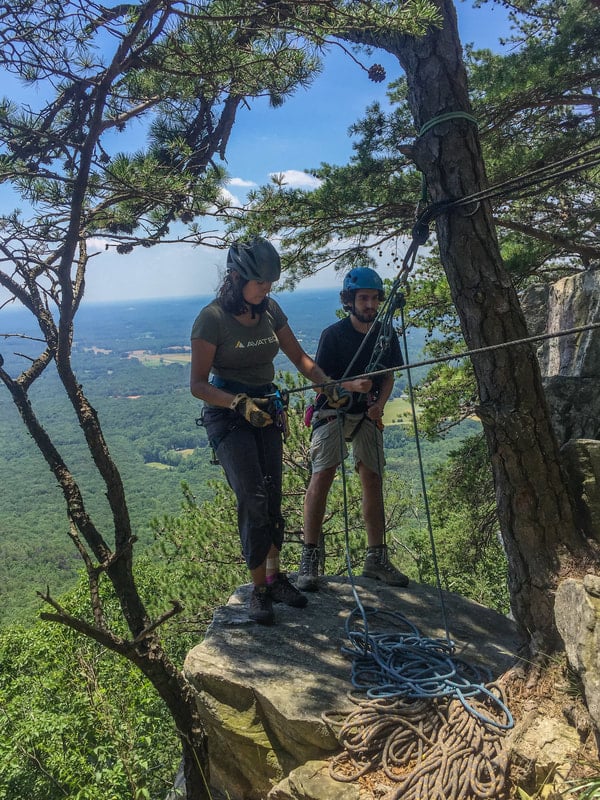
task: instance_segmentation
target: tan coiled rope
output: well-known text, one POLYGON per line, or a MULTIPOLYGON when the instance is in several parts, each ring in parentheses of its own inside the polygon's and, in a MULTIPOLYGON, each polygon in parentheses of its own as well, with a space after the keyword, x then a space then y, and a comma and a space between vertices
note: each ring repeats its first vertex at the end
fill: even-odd
MULTIPOLYGON (((505 796, 508 759, 503 747, 504 730, 470 713, 460 701, 441 698, 430 699, 380 698, 375 700, 353 695, 352 699, 357 706, 342 722, 335 723, 325 714, 325 719, 335 731, 343 750, 329 762, 329 775, 337 781, 352 783, 371 772, 381 770, 395 785, 380 800, 476 800, 487 798, 500 800, 505 796)), ((471 706, 479 706, 484 718, 496 713, 499 707, 483 698, 479 701, 472 697, 471 706)), ((486 688, 502 699, 502 692, 496 684, 488 684, 486 688)))

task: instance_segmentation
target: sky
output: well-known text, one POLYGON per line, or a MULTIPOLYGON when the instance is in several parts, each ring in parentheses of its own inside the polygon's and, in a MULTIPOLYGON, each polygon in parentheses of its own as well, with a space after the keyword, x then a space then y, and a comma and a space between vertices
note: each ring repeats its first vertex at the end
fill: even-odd
MULTIPOLYGON (((257 100, 250 109, 239 111, 228 146, 226 168, 231 180, 226 189, 241 202, 249 189, 267 183, 271 175, 284 173, 287 185, 311 187, 311 178, 303 171, 323 163, 344 164, 352 153, 352 144, 347 132, 350 125, 361 117, 369 104, 379 101, 386 106, 386 84, 402 75, 398 62, 385 52, 377 51, 370 56, 362 56, 365 66, 380 62, 386 69, 387 80, 379 84, 369 81, 365 71, 339 50, 335 50, 326 57, 323 71, 309 89, 300 91, 277 110, 269 108, 266 100, 257 100)), ((164 297, 213 295, 221 279, 226 256, 224 251, 181 244, 173 244, 137 249, 129 255, 119 255, 112 250, 105 250, 103 241, 90 242, 99 254, 91 260, 87 270, 85 302, 101 302, 164 297)), ((498 38, 508 32, 506 13, 501 6, 489 2, 479 9, 458 0, 457 11, 462 43, 499 50, 498 38)), ((329 269, 301 282, 299 289, 339 286, 342 278, 329 269)), ((0 186, 0 211, 6 212, 18 204, 5 186, 0 186)), ((382 277, 393 277, 392 270, 381 267, 382 277)), ((10 90, 4 84, 2 94, 10 90)))

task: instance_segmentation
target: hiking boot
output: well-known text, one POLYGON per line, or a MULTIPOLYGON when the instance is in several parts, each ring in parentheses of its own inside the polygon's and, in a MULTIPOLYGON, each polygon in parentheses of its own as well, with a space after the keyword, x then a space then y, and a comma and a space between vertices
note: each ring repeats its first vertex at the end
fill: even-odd
POLYGON ((303 545, 296 584, 302 591, 318 591, 319 560, 320 554, 318 546, 310 547, 303 545))
POLYGON ((396 586, 407 587, 410 579, 390 563, 388 556, 388 550, 386 545, 382 545, 368 548, 364 564, 362 576, 382 581, 391 586, 396 586))
POLYGON ((274 618, 271 593, 265 584, 260 586, 254 586, 252 593, 250 597, 248 612, 248 617, 259 624, 268 625, 273 624, 274 618))
POLYGON ((292 607, 301 608, 305 607, 309 600, 291 583, 285 573, 278 573, 276 579, 269 586, 272 601, 276 603, 280 602, 292 607))

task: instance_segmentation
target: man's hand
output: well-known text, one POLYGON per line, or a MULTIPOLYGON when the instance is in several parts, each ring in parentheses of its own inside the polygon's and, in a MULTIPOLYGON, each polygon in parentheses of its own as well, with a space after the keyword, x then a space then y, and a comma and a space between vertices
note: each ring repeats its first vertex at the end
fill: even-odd
POLYGON ((247 395, 242 393, 235 396, 230 406, 231 410, 235 410, 239 413, 251 424, 256 427, 261 428, 266 427, 274 423, 270 414, 260 408, 260 406, 266 407, 269 402, 267 398, 251 398, 247 395))
POLYGON ((331 384, 323 387, 323 394, 326 396, 328 405, 332 408, 337 409, 350 405, 352 398, 351 393, 342 387, 341 384, 331 384))
POLYGON ((382 418, 383 416, 383 405, 377 402, 368 407, 367 413, 367 417, 373 421, 377 425, 378 429, 382 431, 384 430, 384 426, 382 418))

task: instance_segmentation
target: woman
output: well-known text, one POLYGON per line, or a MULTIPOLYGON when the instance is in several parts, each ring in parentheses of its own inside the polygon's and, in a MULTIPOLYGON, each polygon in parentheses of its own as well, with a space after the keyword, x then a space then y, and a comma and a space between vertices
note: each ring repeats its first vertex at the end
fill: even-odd
MULTIPOLYGON (((258 236, 248 243, 234 243, 228 253, 226 275, 215 299, 201 311, 193 326, 191 337, 191 393, 205 402, 203 420, 208 436, 237 499, 238 525, 243 554, 254 584, 249 606, 249 617, 260 624, 271 624, 274 620, 272 602, 281 602, 297 608, 305 607, 307 599, 279 569, 279 556, 284 537, 284 521, 281 513, 282 455, 282 431, 273 407, 274 387, 274 360, 280 348, 300 372, 314 384, 327 383, 328 377, 304 351, 287 323, 287 318, 276 301, 269 297, 272 283, 279 279, 281 269, 279 255, 271 243, 258 236)), ((334 385, 323 390, 340 404, 346 401, 348 393, 334 385)))

